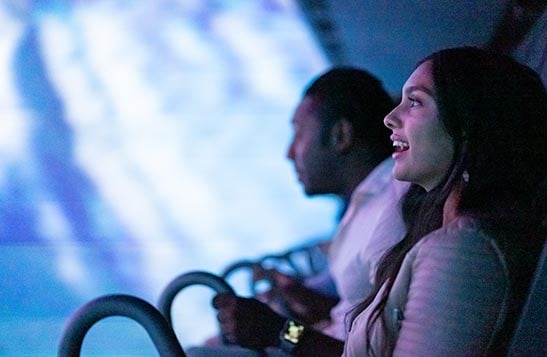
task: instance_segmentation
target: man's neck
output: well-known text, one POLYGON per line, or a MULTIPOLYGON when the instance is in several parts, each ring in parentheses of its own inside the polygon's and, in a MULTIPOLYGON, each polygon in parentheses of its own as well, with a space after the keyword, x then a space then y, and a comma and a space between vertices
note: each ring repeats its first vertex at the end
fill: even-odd
POLYGON ((383 160, 377 160, 371 161, 365 157, 361 156, 348 160, 344 165, 344 171, 343 175, 344 179, 344 184, 338 195, 343 202, 349 202, 352 194, 357 187, 383 160))

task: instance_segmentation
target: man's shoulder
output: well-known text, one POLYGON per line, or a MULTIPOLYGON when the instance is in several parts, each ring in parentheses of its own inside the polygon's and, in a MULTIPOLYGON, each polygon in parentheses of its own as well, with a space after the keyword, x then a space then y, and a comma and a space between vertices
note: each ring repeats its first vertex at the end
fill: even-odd
POLYGON ((358 196, 369 195, 374 196, 381 195, 388 192, 393 192, 397 193, 405 191, 408 187, 408 183, 398 181, 393 177, 392 170, 394 163, 392 157, 386 159, 376 166, 360 183, 355 190, 352 196, 358 196))

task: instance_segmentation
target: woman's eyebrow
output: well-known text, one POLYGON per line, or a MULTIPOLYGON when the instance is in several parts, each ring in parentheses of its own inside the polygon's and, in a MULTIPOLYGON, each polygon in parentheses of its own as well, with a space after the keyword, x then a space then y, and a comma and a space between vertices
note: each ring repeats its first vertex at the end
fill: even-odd
POLYGON ((407 94, 411 93, 415 91, 420 91, 424 92, 429 95, 429 96, 434 97, 434 94, 431 89, 421 85, 412 85, 414 86, 410 86, 405 89, 405 93, 407 94))

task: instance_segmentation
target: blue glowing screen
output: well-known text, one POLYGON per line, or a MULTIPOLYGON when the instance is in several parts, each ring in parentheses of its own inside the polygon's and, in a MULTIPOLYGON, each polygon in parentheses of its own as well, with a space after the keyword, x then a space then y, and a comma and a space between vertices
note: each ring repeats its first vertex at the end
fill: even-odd
MULTIPOLYGON (((155 303, 164 286, 183 271, 204 270, 217 273, 234 260, 275 252, 331 233, 338 204, 331 198, 306 198, 285 155, 291 135, 290 118, 306 82, 329 66, 297 7, 291 0, 252 0, 30 1, 4 1, 0 3, 0 356, 55 356, 60 335, 70 314, 89 300, 108 293, 130 293, 155 303)), ((97 325, 85 339, 83 352, 95 355, 154 355, 154 349, 143 330, 123 318, 111 318, 97 325)), ((184 346, 199 343, 216 332, 214 312, 208 305, 212 292, 198 288, 181 296, 175 307, 177 334, 184 346)))

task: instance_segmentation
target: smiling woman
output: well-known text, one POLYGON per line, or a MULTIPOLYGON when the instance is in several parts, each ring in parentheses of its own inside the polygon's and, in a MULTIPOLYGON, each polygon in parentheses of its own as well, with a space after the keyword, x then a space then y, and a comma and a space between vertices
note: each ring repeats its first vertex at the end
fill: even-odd
MULTIPOLYGON (((259 256, 330 232, 335 220, 336 203, 329 199, 308 200, 304 196, 284 155, 290 136, 290 115, 304 83, 328 65, 305 25, 296 6, 290 1, 93 1, 2 1, 0 13, 0 212, 0 355, 55 355, 57 341, 70 312, 100 294, 124 292, 155 302, 166 283, 182 272, 195 269, 217 272, 235 259, 259 256)), ((190 293, 177 311, 182 317, 176 326, 183 343, 198 343, 217 329, 204 296, 190 293)), ((148 339, 132 339, 140 334, 116 320, 118 338, 104 343, 111 330, 90 335, 84 350, 94 353, 135 354, 149 350, 148 339)))
POLYGON ((436 187, 446 175, 453 159, 454 153, 454 142, 440 120, 438 107, 435 98, 435 92, 432 71, 432 65, 431 61, 426 61, 414 71, 403 87, 402 101, 384 120, 385 125, 393 131, 391 137, 397 150, 392 155, 395 161, 393 173, 397 180, 414 182, 429 191, 436 187))
POLYGON ((542 222, 546 214, 541 192, 547 169, 547 151, 543 149, 547 140, 547 98, 544 87, 537 73, 507 57, 468 47, 437 51, 420 63, 404 86, 402 103, 386 117, 385 123, 393 132, 392 140, 406 149, 395 153, 394 176, 413 183, 402 203, 408 234, 384 256, 377 271, 375 290, 355 311, 343 356, 388 355, 394 354, 420 356, 505 355, 529 285, 546 232, 542 222))

